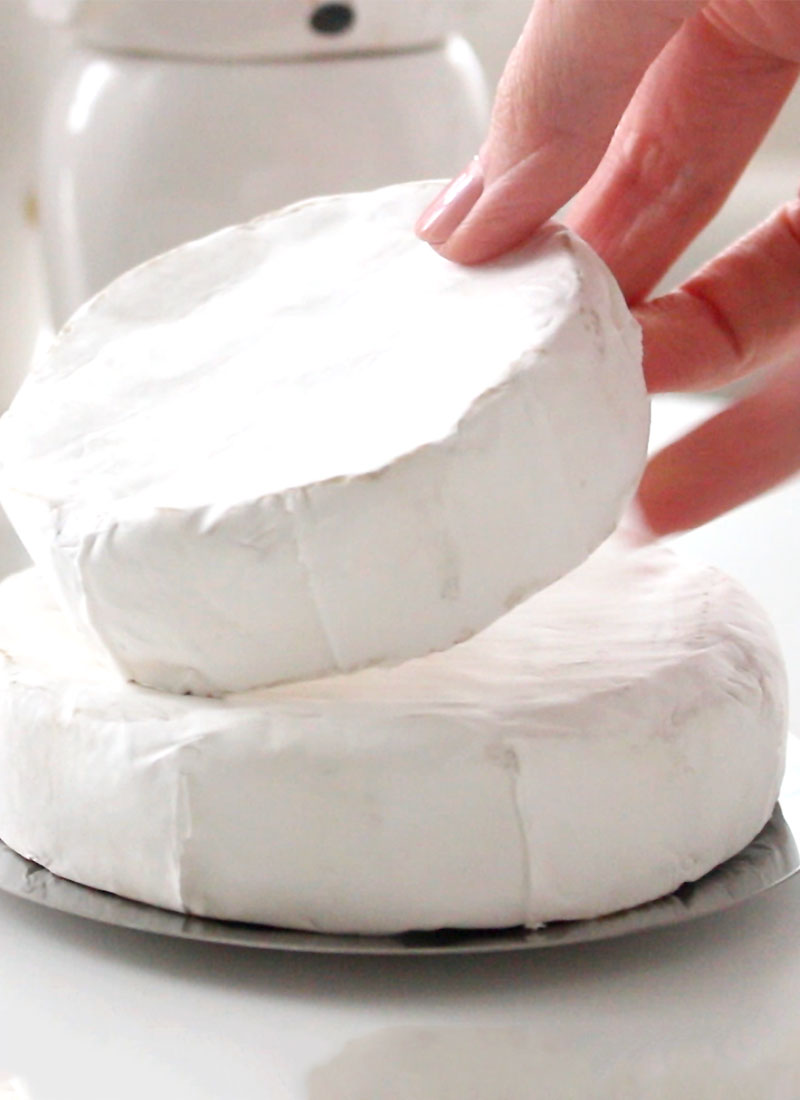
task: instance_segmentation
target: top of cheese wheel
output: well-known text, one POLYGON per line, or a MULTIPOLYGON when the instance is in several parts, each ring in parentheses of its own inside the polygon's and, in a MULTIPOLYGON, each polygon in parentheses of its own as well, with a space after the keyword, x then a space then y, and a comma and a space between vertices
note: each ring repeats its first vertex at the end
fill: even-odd
POLYGON ((49 574, 66 603, 131 678, 159 688, 213 694, 419 656, 469 637, 527 595, 576 566, 612 529, 642 470, 648 425, 639 333, 610 274, 588 247, 562 227, 548 226, 524 249, 478 269, 455 266, 416 239, 411 226, 438 185, 422 183, 311 201, 179 248, 125 275, 78 312, 28 379, 0 426, 1 498, 35 561, 49 574))

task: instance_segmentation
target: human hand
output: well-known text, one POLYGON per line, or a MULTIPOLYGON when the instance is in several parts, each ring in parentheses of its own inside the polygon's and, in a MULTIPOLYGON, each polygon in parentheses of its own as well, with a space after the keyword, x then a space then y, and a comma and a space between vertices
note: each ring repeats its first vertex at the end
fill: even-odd
POLYGON ((682 251, 719 209, 785 101, 800 71, 800 0, 538 0, 500 81, 488 138, 476 159, 421 217, 417 231, 444 255, 461 263, 481 263, 518 245, 577 192, 566 221, 608 262, 644 329, 646 379, 651 392, 713 389, 763 366, 775 367, 761 387, 650 459, 637 497, 647 523, 657 535, 696 526, 760 493, 800 469, 800 200, 787 201, 769 220, 706 265, 676 291, 648 302, 648 294, 682 251))

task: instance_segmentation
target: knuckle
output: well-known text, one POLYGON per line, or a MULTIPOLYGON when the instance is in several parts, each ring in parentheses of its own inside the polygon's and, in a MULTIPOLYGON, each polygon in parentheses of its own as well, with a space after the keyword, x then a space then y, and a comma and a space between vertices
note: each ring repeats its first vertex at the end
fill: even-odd
POLYGON ((726 380, 733 380, 748 372, 752 367, 757 355, 757 347, 753 332, 739 323, 736 312, 730 309, 725 297, 717 292, 714 279, 703 278, 702 275, 685 284, 684 290, 704 312, 709 323, 725 343, 729 351, 726 380))
POLYGON ((649 130, 640 130, 627 133, 614 150, 615 169, 626 188, 635 192, 643 202, 662 207, 676 207, 690 201, 693 207, 704 206, 714 199, 714 191, 711 180, 706 179, 690 159, 678 154, 676 145, 669 137, 649 130))

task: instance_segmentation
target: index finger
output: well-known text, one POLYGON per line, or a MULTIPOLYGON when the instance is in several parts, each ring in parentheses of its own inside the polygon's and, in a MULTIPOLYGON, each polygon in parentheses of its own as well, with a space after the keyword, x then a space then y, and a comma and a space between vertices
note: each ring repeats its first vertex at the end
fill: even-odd
POLYGON ((685 20, 702 5, 701 0, 537 0, 500 81, 489 133, 479 157, 482 178, 476 183, 476 165, 467 170, 468 186, 451 185, 420 219, 417 232, 449 258, 464 263, 477 263, 502 253, 527 239, 542 222, 555 213, 590 177, 605 152, 617 124, 647 68, 685 20))

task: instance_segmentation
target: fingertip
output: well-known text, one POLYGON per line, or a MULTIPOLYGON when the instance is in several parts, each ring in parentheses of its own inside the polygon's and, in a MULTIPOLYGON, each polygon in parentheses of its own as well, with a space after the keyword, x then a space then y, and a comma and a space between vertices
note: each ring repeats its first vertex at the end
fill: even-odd
POLYGON ((415 227, 416 236, 430 245, 446 259, 469 266, 493 260, 526 243, 557 207, 547 196, 538 195, 531 183, 532 167, 526 163, 496 180, 487 181, 483 160, 480 154, 439 193, 419 217, 415 227))
POLYGON ((437 246, 437 250, 446 258, 465 265, 477 265, 498 259, 529 243, 542 228, 552 213, 551 209, 532 202, 527 203, 516 196, 499 194, 500 187, 494 187, 484 193, 469 214, 446 241, 437 246))
POLYGON ((486 237, 478 230, 474 232, 471 226, 469 231, 456 233, 443 243, 433 246, 444 258, 465 266, 474 266, 494 260, 512 248, 516 242, 505 245, 490 236, 486 237))
POLYGON ((680 533, 702 524, 712 517, 705 512, 709 488, 705 483, 708 471, 708 456, 696 450, 698 444, 697 433, 693 432, 658 451, 650 457, 640 481, 635 500, 636 510, 646 528, 657 538, 680 533))
POLYGON ((675 495, 670 486, 652 475, 642 484, 636 498, 636 511, 640 519, 642 531, 647 533, 647 537, 643 536, 638 545, 644 545, 648 542, 654 542, 672 535, 677 535, 704 521, 699 518, 693 522, 685 515, 680 502, 680 497, 675 495))
POLYGON ((484 190, 484 175, 480 160, 477 156, 472 159, 467 167, 447 185, 441 191, 421 214, 415 226, 415 232, 420 239, 438 249, 446 245, 456 231, 478 202, 484 190))

